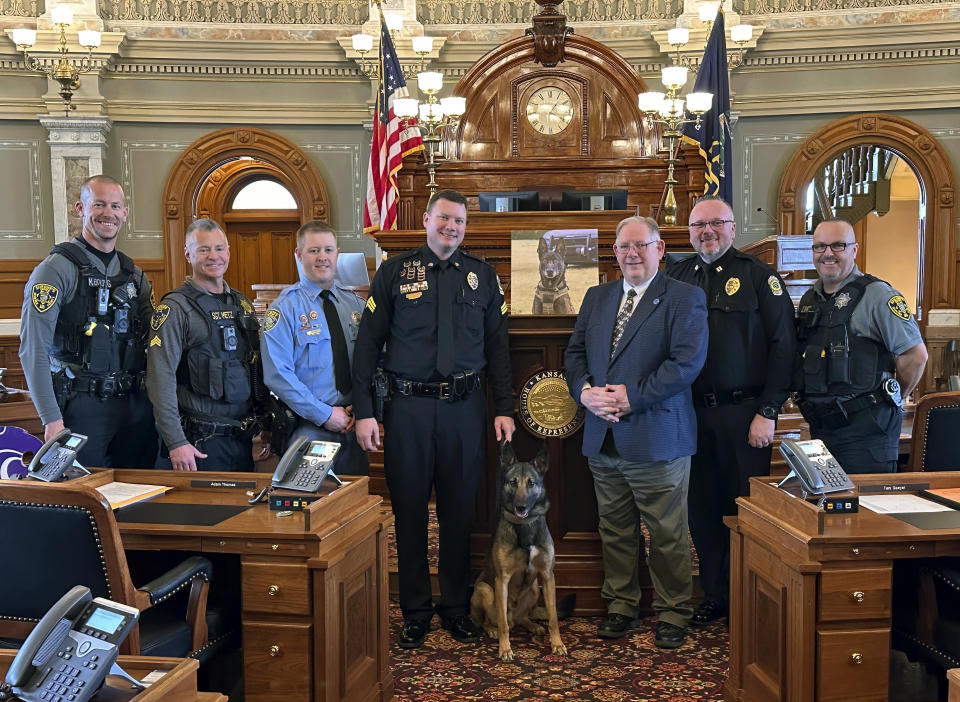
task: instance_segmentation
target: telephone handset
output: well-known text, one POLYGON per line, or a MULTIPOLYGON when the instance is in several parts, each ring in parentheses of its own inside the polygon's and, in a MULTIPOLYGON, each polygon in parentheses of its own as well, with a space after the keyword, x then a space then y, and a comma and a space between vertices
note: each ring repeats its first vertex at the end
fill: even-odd
POLYGON ((27 473, 29 477, 48 482, 58 481, 70 467, 76 467, 84 474, 90 473, 76 461, 78 451, 87 441, 87 436, 72 432, 65 428, 43 444, 31 461, 27 473))
POLYGON ((334 459, 340 448, 340 443, 316 440, 311 442, 307 436, 301 436, 289 446, 280 460, 272 480, 272 488, 288 489, 306 492, 318 492, 322 483, 329 475, 339 486, 343 484, 333 471, 334 459))
POLYGON ((98 692, 108 674, 122 676, 140 689, 145 687, 116 665, 119 646, 139 619, 138 609, 102 598, 94 598, 88 588, 79 585, 72 588, 51 607, 26 639, 8 671, 5 680, 15 694, 25 702, 64 701, 85 702, 98 692))
POLYGON ((789 439, 782 439, 779 449, 791 470, 788 475, 777 485, 781 487, 791 479, 797 478, 806 492, 812 494, 823 494, 853 489, 854 485, 848 476, 821 440, 796 441, 789 439))

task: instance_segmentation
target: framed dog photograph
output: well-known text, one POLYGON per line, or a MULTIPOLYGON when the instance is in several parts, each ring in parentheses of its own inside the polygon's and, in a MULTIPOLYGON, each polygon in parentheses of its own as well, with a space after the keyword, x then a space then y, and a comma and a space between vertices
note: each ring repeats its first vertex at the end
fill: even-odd
POLYGON ((598 251, 598 231, 594 229, 558 229, 554 230, 516 230, 512 232, 511 244, 510 311, 511 315, 540 315, 577 314, 586 290, 599 283, 598 251))

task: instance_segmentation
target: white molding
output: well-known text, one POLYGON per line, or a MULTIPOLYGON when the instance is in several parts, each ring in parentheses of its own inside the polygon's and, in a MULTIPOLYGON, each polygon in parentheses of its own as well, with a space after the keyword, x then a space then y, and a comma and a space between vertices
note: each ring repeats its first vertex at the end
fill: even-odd
MULTIPOLYGON (((132 240, 163 240, 163 229, 147 229, 138 227, 135 217, 137 210, 135 205, 136 195, 132 171, 132 163, 135 151, 170 151, 179 155, 193 142, 151 141, 138 140, 134 141, 121 140, 121 177, 130 210, 128 221, 127 237, 132 240)), ((155 193, 153 197, 160 198, 161 193, 155 193)))
POLYGON ((811 114, 815 113, 838 115, 868 111, 896 111, 926 109, 955 109, 960 102, 960 84, 951 86, 943 86, 933 91, 929 86, 898 88, 891 86, 887 88, 874 90, 826 90, 815 93, 744 95, 742 91, 736 95, 736 109, 745 117, 811 114))
POLYGON ((15 150, 25 150, 29 153, 30 170, 29 174, 30 192, 30 203, 26 206, 30 207, 33 230, 8 230, 0 231, 0 240, 15 240, 19 241, 32 240, 38 241, 43 239, 43 222, 41 202, 40 152, 40 140, 35 138, 30 140, 8 141, 0 141, 0 152, 15 150))

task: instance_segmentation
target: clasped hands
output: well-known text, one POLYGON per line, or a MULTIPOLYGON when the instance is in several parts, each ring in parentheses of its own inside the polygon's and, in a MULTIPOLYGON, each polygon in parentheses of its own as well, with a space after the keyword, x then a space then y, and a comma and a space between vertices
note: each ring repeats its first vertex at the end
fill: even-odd
POLYGON ((626 386, 622 384, 616 385, 608 384, 604 386, 593 386, 582 390, 580 398, 582 404, 591 412, 604 421, 617 422, 632 411, 627 394, 626 386))

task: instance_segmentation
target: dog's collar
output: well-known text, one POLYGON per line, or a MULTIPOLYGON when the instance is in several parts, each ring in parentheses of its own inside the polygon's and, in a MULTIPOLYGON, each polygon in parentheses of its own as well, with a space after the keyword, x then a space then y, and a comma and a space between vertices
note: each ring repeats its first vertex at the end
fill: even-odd
POLYGON ((545 285, 542 277, 538 285, 538 289, 545 291, 552 291, 559 295, 566 292, 569 292, 569 288, 565 279, 561 278, 556 278, 552 279, 545 285), (552 280, 556 280, 560 283, 557 285, 553 284, 552 280))

